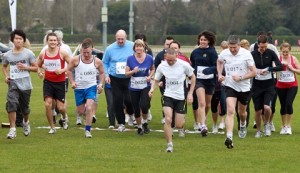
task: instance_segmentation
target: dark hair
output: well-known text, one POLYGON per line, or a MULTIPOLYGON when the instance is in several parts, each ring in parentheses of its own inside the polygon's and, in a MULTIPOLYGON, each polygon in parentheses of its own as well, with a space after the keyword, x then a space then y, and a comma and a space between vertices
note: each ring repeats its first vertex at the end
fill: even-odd
POLYGON ((55 36, 57 39, 57 35, 53 32, 49 32, 51 33, 48 33, 46 37, 46 40, 47 42, 50 36, 55 36))
POLYGON ((135 35, 135 40, 140 39, 144 41, 145 43, 147 41, 146 36, 143 34, 140 33, 135 35))
POLYGON ((200 40, 201 36, 203 36, 208 40, 208 44, 210 47, 214 47, 216 40, 215 34, 212 32, 208 31, 204 31, 198 35, 197 45, 200 45, 200 40))
POLYGON ((179 49, 181 46, 181 45, 177 40, 176 42, 175 40, 171 42, 169 46, 169 48, 171 44, 177 44, 179 49))
POLYGON ((26 40, 26 35, 23 30, 17 29, 16 29, 13 31, 12 32, 10 35, 10 40, 12 43, 15 37, 15 35, 21 36, 23 38, 24 44, 26 40))
POLYGON ((84 39, 82 43, 81 48, 85 49, 89 48, 93 48, 93 42, 91 38, 87 38, 85 39, 84 39))
POLYGON ((267 43, 268 42, 268 38, 267 35, 260 35, 260 37, 259 35, 257 39, 258 43, 258 44, 263 43, 267 43))
POLYGON ((164 39, 167 40, 173 40, 175 39, 171 36, 168 36, 164 39))
POLYGON ((257 33, 257 37, 259 37, 261 35, 266 35, 268 34, 264 31, 260 31, 257 33))

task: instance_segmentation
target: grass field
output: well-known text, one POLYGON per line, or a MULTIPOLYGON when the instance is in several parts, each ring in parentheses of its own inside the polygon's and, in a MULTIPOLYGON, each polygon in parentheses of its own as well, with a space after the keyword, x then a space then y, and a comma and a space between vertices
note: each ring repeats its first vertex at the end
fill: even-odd
MULTIPOLYGON (((70 125, 68 130, 59 129, 56 135, 48 135, 48 129, 38 127, 48 126, 44 110, 44 105, 42 97, 42 80, 37 77, 36 73, 31 74, 34 87, 31 99, 31 112, 30 119, 32 131, 31 135, 27 137, 23 136, 23 128, 17 128, 17 138, 13 140, 6 140, 7 128, 0 128, 0 172, 98 172, 108 173, 121 172, 146 172, 152 173, 174 172, 174 173, 213 172, 296 172, 300 171, 299 163, 300 159, 300 152, 299 148, 300 138, 300 120, 299 116, 300 112, 299 108, 300 102, 299 93, 294 103, 293 135, 279 135, 281 123, 279 112, 280 106, 278 100, 274 121, 276 128, 276 132, 272 133, 272 137, 263 137, 259 139, 254 138, 255 130, 249 125, 247 138, 243 139, 238 139, 236 127, 234 133, 234 149, 228 150, 224 144, 225 136, 221 134, 215 135, 211 134, 204 138, 197 134, 186 134, 186 138, 179 138, 176 133, 174 136, 174 153, 165 153, 166 142, 163 133, 157 132, 152 132, 147 135, 137 136, 135 131, 131 131, 120 133, 107 129, 108 125, 108 120, 105 116, 106 112, 106 104, 104 95, 100 94, 100 99, 97 115, 98 121, 92 126, 106 130, 96 130, 92 131, 93 138, 89 139, 84 138, 84 131, 74 124, 76 120, 73 91, 70 89, 67 96, 69 105, 68 110, 70 125)), ((151 110, 153 118, 150 124, 150 128, 155 130, 164 129, 160 123, 161 117, 160 95, 157 89, 152 102, 151 110)), ((7 122, 8 120, 5 108, 7 87, 4 81, 4 77, 1 73, 0 78, 0 104, 2 108, 0 110, 0 122, 7 122)), ((186 129, 193 130, 193 116, 189 106, 188 114, 186 118, 186 129)), ((208 127, 211 127, 211 113, 208 114, 208 127)), ((253 108, 251 114, 251 122, 253 122, 253 108)))

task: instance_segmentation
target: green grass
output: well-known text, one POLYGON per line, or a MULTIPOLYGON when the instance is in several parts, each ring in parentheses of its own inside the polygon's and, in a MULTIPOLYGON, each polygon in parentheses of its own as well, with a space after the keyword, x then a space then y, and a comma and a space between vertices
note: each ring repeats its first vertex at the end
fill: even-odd
MULTIPOLYGON (((152 172, 157 173, 166 172, 185 173, 196 172, 297 172, 300 170, 298 163, 300 154, 298 146, 300 142, 299 93, 294 103, 293 135, 289 136, 285 136, 279 135, 281 123, 279 112, 280 106, 278 101, 274 120, 276 127, 276 132, 270 137, 265 137, 258 139, 254 138, 255 130, 249 127, 246 139, 238 139, 236 127, 234 133, 234 149, 228 150, 224 144, 225 135, 210 135, 204 138, 196 134, 186 134, 186 138, 179 138, 175 133, 174 140, 174 153, 165 153, 166 142, 163 133, 151 132, 150 134, 142 136, 136 136, 135 131, 120 133, 111 130, 97 131, 92 131, 93 138, 89 139, 84 138, 84 131, 74 124, 76 120, 73 91, 70 89, 67 96, 68 100, 68 113, 70 121, 70 125, 68 130, 59 129, 56 135, 48 135, 48 129, 38 129, 37 127, 48 125, 44 111, 44 103, 42 97, 42 80, 38 78, 36 74, 32 72, 32 79, 34 87, 31 100, 31 112, 30 119, 32 130, 31 135, 27 137, 23 136, 21 128, 17 128, 17 138, 13 140, 6 140, 7 128, 0 129, 0 172, 110 172, 152 172)), ((161 117, 160 95, 157 89, 152 102, 151 111, 154 119, 150 122, 150 128, 155 129, 164 129, 160 123, 161 117)), ((106 109, 105 96, 101 94, 97 113, 98 121, 92 126, 107 129, 109 120, 105 117, 106 109)), ((0 76, 0 98, 1 112, 0 122, 7 122, 8 120, 5 108, 7 87, 2 74, 0 76)), ((189 106, 188 114, 186 118, 186 128, 192 130, 193 126, 193 116, 189 106)), ((211 127, 211 113, 208 114, 208 126, 211 127)), ((253 105, 251 104, 251 127, 253 120, 253 105)))

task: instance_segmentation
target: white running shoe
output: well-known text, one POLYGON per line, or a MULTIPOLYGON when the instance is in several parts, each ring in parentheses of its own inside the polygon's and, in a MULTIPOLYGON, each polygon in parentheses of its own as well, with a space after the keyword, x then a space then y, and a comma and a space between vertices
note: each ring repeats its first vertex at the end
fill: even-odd
POLYGON ((261 138, 262 136, 262 132, 261 131, 257 131, 255 135, 255 138, 261 138))
POLYGON ((194 122, 194 129, 195 131, 199 131, 200 128, 199 127, 197 122, 194 122))
POLYGON ((133 126, 134 124, 134 120, 135 122, 133 115, 129 115, 128 124, 128 126, 133 126))
POLYGON ((265 136, 271 136, 271 126, 268 122, 265 126, 264 124, 264 128, 265 136))
POLYGON ((240 131, 239 129, 238 134, 239 138, 245 138, 247 134, 247 130, 246 123, 244 126, 240 126, 240 131))
POLYGON ((221 130, 223 130, 225 127, 225 123, 224 122, 220 122, 218 129, 221 130))
POLYGON ((129 123, 128 122, 130 116, 127 114, 125 114, 125 123, 129 123))
POLYGON ((25 124, 23 121, 23 132, 25 136, 28 136, 30 134, 31 130, 30 126, 29 121, 25 124))
POLYGON ((286 135, 287 133, 287 127, 285 126, 281 128, 280 135, 286 135))
POLYGON ((54 128, 50 128, 49 132, 47 133, 50 134, 55 134, 56 133, 56 129, 54 128))
POLYGON ((64 120, 63 120, 62 124, 63 122, 63 129, 66 130, 68 129, 68 123, 66 119, 64 120))
POLYGON ((7 139, 12 139, 16 138, 17 134, 16 136, 16 128, 10 128, 9 133, 7 135, 7 139))
POLYGON ((125 130, 125 126, 122 124, 120 124, 117 130, 119 132, 124 132, 125 130))
POLYGON ((88 138, 92 138, 91 132, 87 130, 85 132, 85 137, 88 138))
POLYGON ((173 145, 172 144, 168 144, 167 147, 166 152, 173 152, 173 145))
POLYGON ((110 129, 114 129, 115 127, 113 125, 109 125, 108 129, 109 128, 110 129))
POLYGON ((271 125, 271 132, 275 132, 275 130, 276 130, 274 125, 272 121, 270 125, 271 125))
POLYGON ((81 125, 82 123, 82 121, 81 116, 77 116, 76 123, 77 125, 81 125))
POLYGON ((178 129, 178 136, 183 138, 184 136, 185 138, 185 133, 184 129, 178 129))
POLYGON ((292 135, 292 128, 291 127, 287 127, 286 130, 286 134, 288 135, 292 135))
POLYGON ((218 134, 218 126, 217 125, 213 125, 212 130, 213 135, 214 134, 218 134))
POLYGON ((147 116, 147 120, 150 121, 152 120, 152 115, 149 109, 147 116))
POLYGON ((165 118, 163 117, 161 121, 161 124, 165 124, 165 118))

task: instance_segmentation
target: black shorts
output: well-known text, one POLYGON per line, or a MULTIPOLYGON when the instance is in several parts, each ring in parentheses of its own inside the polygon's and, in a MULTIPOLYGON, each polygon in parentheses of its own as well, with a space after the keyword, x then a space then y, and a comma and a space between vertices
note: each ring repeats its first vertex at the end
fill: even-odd
POLYGON ((255 111, 257 111, 263 109, 264 105, 268 105, 268 106, 272 107, 272 102, 276 93, 275 88, 275 86, 272 86, 264 88, 258 87, 253 86, 252 89, 252 97, 254 105, 255 111))
POLYGON ((163 106, 170 107, 174 110, 172 111, 175 111, 175 113, 184 114, 186 114, 187 110, 186 112, 185 104, 186 106, 185 102, 187 101, 183 100, 179 100, 171 98, 172 97, 163 96, 163 106))
POLYGON ((238 92, 231 88, 227 86, 225 88, 226 98, 229 97, 233 97, 237 98, 237 102, 238 100, 241 104, 245 105, 248 105, 248 103, 251 97, 251 93, 250 91, 244 92, 238 92))
POLYGON ((197 82, 195 88, 196 91, 198 88, 204 88, 205 90, 205 94, 208 95, 213 95, 215 90, 215 86, 209 85, 204 85, 203 83, 199 82, 197 82))
POLYGON ((59 100, 64 103, 65 101, 65 81, 63 82, 53 82, 46 80, 44 80, 43 91, 44 100, 47 97, 51 97, 56 100, 59 100))

